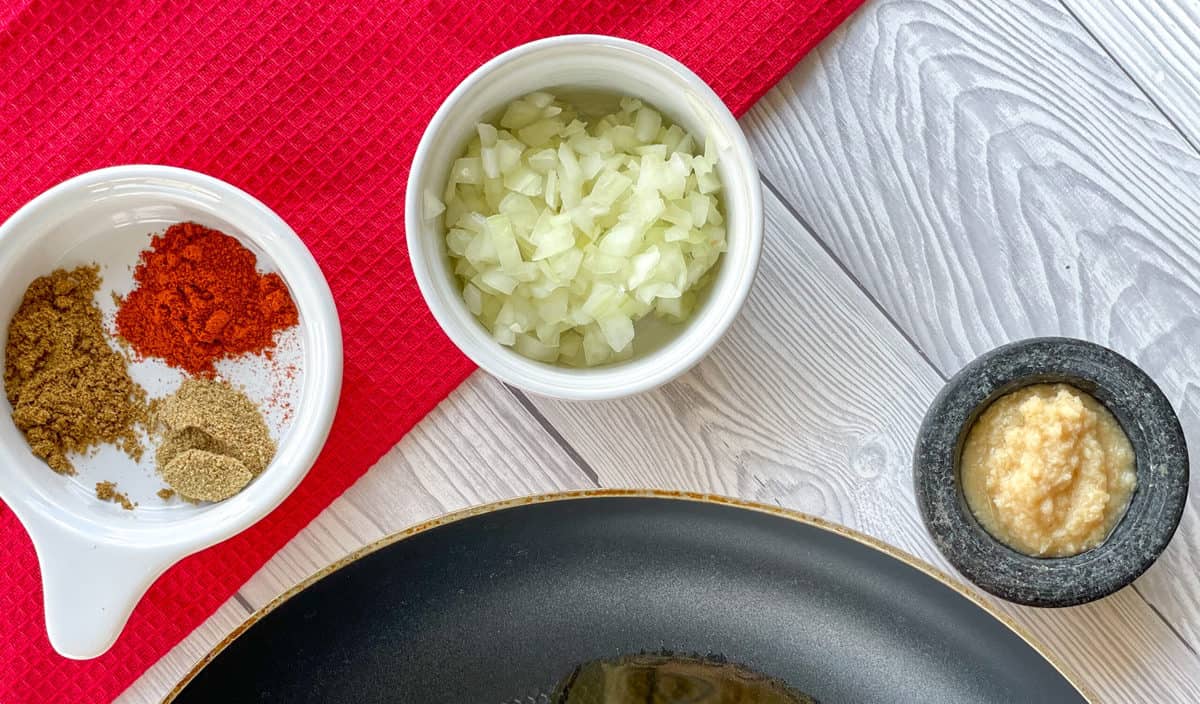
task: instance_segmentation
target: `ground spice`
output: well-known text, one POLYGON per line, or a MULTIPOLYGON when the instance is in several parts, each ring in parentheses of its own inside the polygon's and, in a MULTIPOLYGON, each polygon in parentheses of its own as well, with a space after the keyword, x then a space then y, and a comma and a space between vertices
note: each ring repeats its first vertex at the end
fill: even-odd
POLYGON ((225 382, 208 379, 186 379, 176 392, 158 403, 155 420, 163 439, 156 453, 156 465, 159 473, 171 488, 185 499, 219 501, 234 495, 266 468, 275 453, 275 446, 261 411, 245 394, 225 382))
POLYGON ((168 464, 160 469, 161 477, 183 496, 190 499, 216 502, 229 498, 241 491, 253 478, 243 463, 229 456, 198 450, 188 450, 179 454, 168 464))
POLYGON ((113 443, 138 460, 142 449, 134 428, 147 420, 146 392, 129 377, 125 359, 111 348, 105 339, 100 312, 93 299, 100 285, 99 268, 93 265, 67 270, 60 269, 34 280, 26 290, 21 304, 9 324, 4 375, 5 393, 13 408, 12 419, 25 436, 33 453, 60 474, 76 473, 66 455, 70 452, 84 452, 101 443, 113 443))
POLYGON ((142 356, 163 358, 167 363, 196 375, 213 376, 215 362, 223 358, 269 350, 274 344, 274 333, 298 324, 298 312, 282 279, 276 273, 262 274, 256 270, 256 256, 233 236, 193 223, 179 223, 152 239, 151 248, 143 252, 133 277, 137 286, 121 303, 116 320, 118 333, 142 356))
POLYGON ((130 501, 127 496, 123 493, 116 491, 116 483, 108 481, 96 482, 95 491, 97 498, 103 501, 109 501, 120 504, 124 510, 133 510, 136 504, 130 501))
POLYGON ((176 430, 166 432, 156 451, 156 462, 159 467, 164 467, 180 454, 189 450, 201 450, 217 454, 227 454, 232 452, 225 443, 220 442, 201 429, 193 426, 184 426, 176 430))

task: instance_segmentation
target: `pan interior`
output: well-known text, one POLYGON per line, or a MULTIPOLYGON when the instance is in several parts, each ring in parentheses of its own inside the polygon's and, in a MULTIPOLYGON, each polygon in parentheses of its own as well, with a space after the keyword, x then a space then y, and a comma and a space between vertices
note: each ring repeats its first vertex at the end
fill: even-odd
POLYGON ((516 506, 466 518, 414 535, 353 562, 283 603, 234 641, 191 681, 175 701, 321 701, 489 704, 550 701, 546 693, 582 663, 644 652, 676 652, 726 660, 777 679, 821 702, 1085 702, 1057 669, 1014 632, 950 587, 896 558, 832 531, 783 516, 714 503, 638 497, 597 497, 516 506))

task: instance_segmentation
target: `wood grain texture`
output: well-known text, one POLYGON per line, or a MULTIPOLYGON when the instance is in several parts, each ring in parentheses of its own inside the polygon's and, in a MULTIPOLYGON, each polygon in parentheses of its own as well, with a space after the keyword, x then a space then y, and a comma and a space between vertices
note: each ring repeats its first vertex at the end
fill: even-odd
MULTIPOLYGON (((768 193, 766 242, 758 279, 742 315, 718 347, 688 375, 658 390, 620 401, 587 404, 535 399, 538 408, 597 473, 603 485, 615 487, 671 487, 734 495, 809 512, 869 533, 949 571, 919 519, 911 485, 911 447, 922 416, 943 380, 774 196, 768 193)), ((1060 657, 1107 701, 1200 701, 1200 658, 1186 648, 1135 592, 1127 591, 1086 607, 1050 612, 1010 606, 1002 607, 1060 657)))
POLYGON ((245 584, 236 597, 130 686, 118 701, 127 704, 158 701, 215 644, 251 613, 310 575, 384 535, 456 509, 526 495, 592 487, 596 486, 555 440, 501 383, 479 372, 468 379, 359 480, 281 550, 245 584))
MULTIPOLYGON (((938 2, 875 2, 853 17, 753 109, 745 119, 763 172, 817 235, 945 377, 981 352, 1007 341, 1037 335, 1066 335, 1101 342, 1132 358, 1158 381, 1177 409, 1189 440, 1193 467, 1200 465, 1200 156, 1064 9, 1053 2, 968 3, 938 2)), ((1135 586, 1195 652, 1200 650, 1200 482, 1195 482, 1180 530, 1162 558, 1135 586)))
POLYGON ((256 610, 302 580, 357 549, 391 533, 436 516, 462 508, 525 495, 594 487, 593 483, 556 441, 498 380, 477 372, 432 412, 370 470, 260 570, 238 593, 256 610))
POLYGON ((1061 0, 1071 13, 1091 34, 1194 145, 1200 145, 1200 55, 1200 3, 1195 0, 1061 0))

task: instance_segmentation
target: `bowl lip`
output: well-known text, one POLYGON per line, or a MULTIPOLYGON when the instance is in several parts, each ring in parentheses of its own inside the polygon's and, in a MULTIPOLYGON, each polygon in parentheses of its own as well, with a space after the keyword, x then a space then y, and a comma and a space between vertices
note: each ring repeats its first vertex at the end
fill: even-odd
POLYGON ((288 441, 278 449, 273 464, 285 453, 296 461, 290 466, 274 468, 276 472, 289 474, 288 480, 274 486, 272 491, 250 496, 235 510, 215 513, 207 512, 185 518, 186 532, 179 523, 166 524, 153 540, 148 532, 140 530, 132 537, 122 532, 116 537, 84 532, 81 524, 62 520, 63 516, 75 516, 72 512, 56 508, 30 494, 23 481, 0 475, 0 496, 24 524, 41 556, 40 542, 60 544, 65 540, 81 540, 122 554, 137 553, 152 562, 170 564, 194 552, 227 539, 256 523, 284 501, 304 478, 325 444, 340 398, 343 365, 340 323, 327 281, 308 248, 281 217, 252 195, 216 177, 184 168, 152 164, 128 164, 101 168, 70 177, 34 197, 0 225, 0 242, 17 229, 32 226, 48 207, 60 207, 62 199, 107 183, 124 187, 139 182, 161 189, 171 184, 215 194, 241 212, 242 218, 229 213, 222 216, 268 254, 289 287, 306 325, 305 346, 310 350, 318 368, 304 370, 316 394, 311 413, 293 419, 288 441), (244 227, 247 221, 266 224, 273 245, 253 228, 244 227))
POLYGON ((671 381, 697 364, 727 331, 739 313, 752 286, 761 252, 764 214, 758 169, 744 132, 728 108, 708 84, 683 64, 661 51, 635 41, 599 34, 568 34, 532 41, 505 51, 479 66, 447 96, 428 124, 415 152, 406 186, 405 203, 406 241, 415 278, 426 304, 444 333, 473 363, 507 384, 539 395, 572 400, 603 400, 638 394, 671 381), (649 61, 660 71, 686 82, 728 135, 736 169, 745 175, 747 187, 747 222, 741 247, 745 264, 720 290, 713 282, 712 297, 720 297, 722 309, 708 324, 708 329, 699 344, 670 350, 656 350, 635 361, 585 369, 559 367, 530 360, 488 338, 484 345, 462 327, 448 308, 466 305, 460 301, 444 304, 436 291, 435 274, 426 266, 425 255, 429 245, 423 236, 421 181, 425 178, 429 154, 443 127, 463 99, 500 67, 531 54, 568 47, 581 52, 610 51, 632 52, 649 61))
POLYGON ((1179 525, 1187 499, 1189 472, 1186 438, 1173 407, 1153 379, 1132 361, 1104 346, 1074 338, 1042 337, 1015 341, 981 355, 954 375, 931 403, 918 434, 913 457, 914 487, 922 519, 942 554, 969 580, 992 594, 1017 603, 1039 607, 1063 607, 1086 603, 1109 595, 1134 581, 1162 554, 1179 525), (965 503, 958 474, 962 440, 980 413, 999 397, 1033 383, 1069 383, 1092 395, 1117 418, 1134 448, 1138 485, 1125 514, 1102 544, 1072 557, 1044 558, 1024 555, 1001 543, 980 526, 965 503))

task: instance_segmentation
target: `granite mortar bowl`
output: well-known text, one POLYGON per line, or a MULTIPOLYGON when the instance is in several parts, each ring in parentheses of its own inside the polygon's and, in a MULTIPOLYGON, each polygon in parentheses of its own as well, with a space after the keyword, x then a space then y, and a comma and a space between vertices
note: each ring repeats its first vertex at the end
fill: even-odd
POLYGON ((1100 345, 1070 338, 1033 338, 1004 345, 975 359, 956 374, 932 402, 918 434, 913 463, 915 489, 922 518, 939 549, 962 574, 984 590, 1010 601, 1038 607, 1072 606, 1102 598, 1131 583, 1155 562, 1168 544, 1179 524, 1188 492, 1189 466, 1185 436, 1172 406, 1154 381, 1130 360, 1100 345), (1027 385, 1058 382, 1069 384, 1089 394, 1111 412, 1127 435, 1135 454, 1137 485, 1126 513, 1103 543, 1077 555, 1058 558, 1033 557, 1017 552, 994 538, 978 523, 966 502, 960 481, 959 462, 966 435, 980 414, 997 398, 1027 385))
MULTIPOLYGON (((342 372, 342 342, 338 318, 326 280, 303 242, 275 212, 242 190, 205 174, 169 166, 127 164, 88 172, 61 183, 30 201, 0 226, 0 339, 7 339, 8 325, 32 279, 56 269, 96 262, 106 273, 98 296, 101 309, 120 278, 132 285, 132 265, 152 234, 180 221, 193 221, 226 232, 256 253, 260 268, 277 271, 287 285, 301 317, 297 327, 299 380, 291 419, 278 439, 276 454, 268 467, 238 494, 220 503, 145 500, 132 512, 98 500, 90 482, 113 479, 121 487, 143 485, 149 497, 162 481, 111 446, 101 446, 86 460, 105 474, 89 477, 83 465, 76 476, 58 475, 33 454, 11 418, 11 406, 0 414, 0 498, 23 524, 34 545, 40 569, 49 643, 63 656, 79 659, 97 657, 112 645, 141 597, 160 574, 184 557, 235 535, 264 517, 290 494, 313 464, 329 431, 339 397, 342 372)), ((172 391, 162 379, 138 380, 137 372, 151 362, 131 364, 130 372, 154 398, 172 391)), ((254 378, 230 380, 249 387, 254 378)), ((165 371, 183 375, 159 362, 165 371)))

